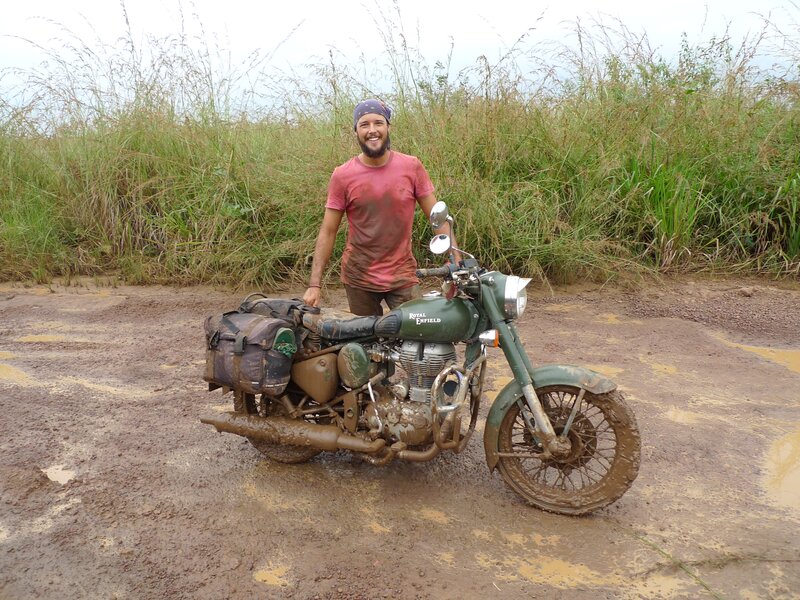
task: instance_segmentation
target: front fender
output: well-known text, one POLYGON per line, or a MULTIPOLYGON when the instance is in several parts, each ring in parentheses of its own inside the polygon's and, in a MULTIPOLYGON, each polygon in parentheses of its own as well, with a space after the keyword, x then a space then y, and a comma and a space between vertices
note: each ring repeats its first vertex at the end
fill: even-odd
MULTIPOLYGON (((532 374, 533 385, 535 389, 556 385, 566 385, 578 387, 594 394, 600 394, 607 393, 616 389, 616 384, 605 376, 586 368, 568 365, 559 365, 544 365, 535 369, 532 374)), ((500 425, 508 409, 523 395, 521 387, 517 381, 512 379, 498 394, 488 414, 484 432, 484 445, 487 463, 492 472, 500 459, 497 455, 498 449, 498 439, 500 425)))

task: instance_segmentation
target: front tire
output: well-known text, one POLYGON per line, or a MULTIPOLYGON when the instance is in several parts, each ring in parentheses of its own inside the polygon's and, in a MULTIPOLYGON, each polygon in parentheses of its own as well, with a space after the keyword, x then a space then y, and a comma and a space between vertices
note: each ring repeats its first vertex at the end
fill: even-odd
MULTIPOLYGON (((267 458, 276 462, 287 464, 298 464, 306 462, 319 454, 321 450, 311 447, 279 444, 252 437, 247 437, 248 441, 267 458)), ((264 416, 286 416, 286 410, 280 402, 272 402, 266 403, 265 414, 260 413, 257 399, 254 395, 239 391, 234 391, 234 411, 246 414, 264 416)))
MULTIPOLYGON (((501 474, 506 483, 532 505, 546 511, 568 515, 583 515, 608 505, 620 498, 630 487, 638 473, 640 458, 640 436, 634 414, 618 391, 597 395, 586 392, 578 408, 567 436, 572 443, 572 450, 564 457, 542 457, 543 448, 530 432, 520 411, 520 404, 525 404, 524 398, 511 406, 505 414, 499 430, 498 449, 501 454, 498 465, 501 474)), ((535 390, 557 434, 562 433, 580 392, 579 388, 572 386, 549 386, 535 390)))

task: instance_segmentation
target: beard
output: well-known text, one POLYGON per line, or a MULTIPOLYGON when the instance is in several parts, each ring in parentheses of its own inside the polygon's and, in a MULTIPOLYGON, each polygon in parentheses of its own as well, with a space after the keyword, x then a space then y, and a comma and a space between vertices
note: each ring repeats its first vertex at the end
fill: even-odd
POLYGON ((390 147, 390 136, 387 134, 380 147, 374 150, 370 148, 364 143, 359 139, 359 144, 361 149, 365 156, 373 159, 382 157, 390 147))

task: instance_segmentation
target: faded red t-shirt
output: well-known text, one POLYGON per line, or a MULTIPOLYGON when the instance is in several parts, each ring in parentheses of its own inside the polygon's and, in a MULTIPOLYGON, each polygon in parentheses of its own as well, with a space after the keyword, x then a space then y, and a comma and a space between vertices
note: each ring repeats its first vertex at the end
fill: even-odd
POLYGON ((392 151, 388 163, 379 167, 366 166, 356 157, 335 169, 330 179, 326 208, 344 211, 349 224, 345 249, 343 254, 341 279, 345 284, 365 290, 384 292, 407 287, 418 283, 415 273, 417 265, 411 250, 411 232, 418 199, 434 192, 434 187, 421 161, 415 157, 392 151))

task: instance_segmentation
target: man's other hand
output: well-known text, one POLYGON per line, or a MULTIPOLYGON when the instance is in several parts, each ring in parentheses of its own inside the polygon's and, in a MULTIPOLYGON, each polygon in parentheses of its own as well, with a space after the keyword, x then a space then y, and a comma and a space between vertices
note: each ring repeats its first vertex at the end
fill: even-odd
POLYGON ((307 305, 314 307, 318 307, 320 303, 321 297, 321 289, 318 287, 309 287, 306 291, 303 297, 303 302, 307 305))

